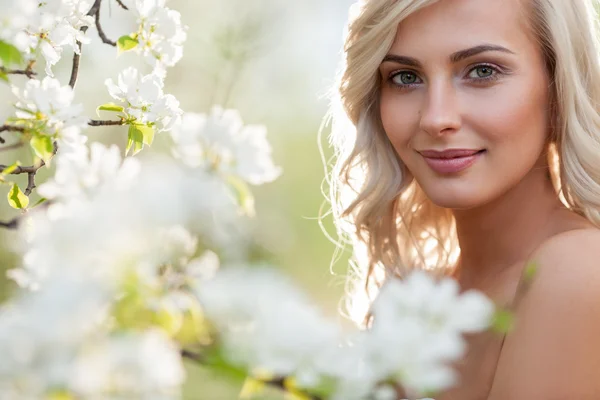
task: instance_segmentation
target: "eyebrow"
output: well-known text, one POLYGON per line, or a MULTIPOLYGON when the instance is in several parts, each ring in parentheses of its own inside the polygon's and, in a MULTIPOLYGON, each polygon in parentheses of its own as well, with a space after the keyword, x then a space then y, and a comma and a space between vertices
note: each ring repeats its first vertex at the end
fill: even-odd
MULTIPOLYGON (((458 51, 450 55, 449 59, 451 63, 456 63, 484 52, 496 51, 511 54, 515 54, 514 52, 502 46, 489 44, 483 44, 473 47, 458 51)), ((383 62, 394 62, 418 68, 420 68, 421 64, 417 59, 400 55, 389 54, 384 57, 383 62)))

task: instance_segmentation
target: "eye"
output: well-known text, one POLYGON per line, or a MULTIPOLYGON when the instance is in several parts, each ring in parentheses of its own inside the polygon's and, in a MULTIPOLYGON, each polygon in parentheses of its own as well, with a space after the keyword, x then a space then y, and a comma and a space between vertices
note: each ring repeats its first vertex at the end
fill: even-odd
POLYGON ((469 72, 468 77, 471 79, 488 79, 494 77, 495 73, 499 72, 498 71, 498 70, 491 66, 487 65, 479 65, 474 68, 469 72))
POLYGON ((408 86, 416 84, 421 83, 420 79, 415 72, 408 71, 400 71, 391 75, 390 79, 395 85, 400 86, 408 86))

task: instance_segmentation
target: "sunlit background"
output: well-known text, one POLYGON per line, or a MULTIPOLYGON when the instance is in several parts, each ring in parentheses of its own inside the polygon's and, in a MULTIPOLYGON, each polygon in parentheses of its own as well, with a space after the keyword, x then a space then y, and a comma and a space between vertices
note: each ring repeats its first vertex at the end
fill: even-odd
MULTIPOLYGON (((257 213, 253 238, 255 244, 253 258, 270 262, 292 277, 330 316, 337 318, 339 300, 342 296, 348 254, 332 264, 335 247, 322 232, 317 219, 325 202, 321 191, 324 171, 319 151, 317 134, 328 105, 325 95, 333 83, 341 52, 343 29, 351 0, 298 0, 170 0, 169 7, 181 11, 183 22, 189 27, 183 60, 168 72, 165 90, 178 98, 184 111, 206 112, 214 103, 238 109, 246 123, 267 125, 269 139, 273 146, 275 162, 285 171, 276 182, 255 189, 257 213)), ((98 104, 111 101, 103 82, 108 78, 115 78, 126 65, 137 65, 148 73, 148 67, 136 60, 137 55, 126 53, 116 58, 116 49, 100 43, 94 30, 89 30, 94 43, 84 48, 79 80, 76 87, 76 99, 85 105, 88 116, 93 117, 98 104)), ((184 400, 226 400, 238 398, 241 383, 213 375, 194 365, 188 365, 188 382, 184 390, 184 400)), ((104 2, 101 15, 102 24, 107 35, 113 39, 134 29, 134 18, 111 2, 104 2)), ((123 149, 126 142, 126 129, 122 127, 88 129, 89 140, 117 144, 123 149)), ((3 270, 15 267, 19 261, 10 250, 15 242, 14 232, 1 231, 1 253, 3 270)), ((26 150, 0 152, 0 164, 10 164, 18 158, 25 163, 31 160, 26 150)), ((71 56, 67 55, 54 70, 57 78, 66 84, 70 74, 71 56)), ((4 84, 0 91, 0 117, 5 118, 10 111, 6 104, 12 95, 4 84)), ((5 202, 0 202, 0 218, 7 220, 16 215, 5 202)), ((13 286, 2 275, 2 297, 6 298, 13 286)), ((324 218, 325 228, 333 235, 332 219, 324 218)), ((283 395, 273 392, 263 399, 281 399, 283 395)), ((49 173, 41 169, 37 183, 41 183, 49 173)), ((25 176, 18 176, 15 181, 26 185, 25 176)), ((2 196, 8 192, 9 187, 2 187, 2 196)), ((156 146, 164 144, 158 136, 156 146)), ((331 156, 326 148, 325 157, 331 156)), ((327 147, 325 137, 321 142, 327 147)))

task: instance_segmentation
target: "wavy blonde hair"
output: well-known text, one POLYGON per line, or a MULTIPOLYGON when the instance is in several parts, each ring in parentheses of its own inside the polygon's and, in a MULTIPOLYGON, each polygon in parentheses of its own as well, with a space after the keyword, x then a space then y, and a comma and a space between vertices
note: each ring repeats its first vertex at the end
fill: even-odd
MULTIPOLYGON (((363 0, 353 6, 345 35, 343 65, 332 96, 330 141, 334 149, 334 163, 329 181, 332 210, 339 236, 348 240, 365 255, 363 261, 355 251, 357 262, 349 276, 347 289, 354 292, 357 287, 371 299, 388 275, 403 276, 413 268, 425 268, 440 276, 446 275, 453 270, 453 261, 459 252, 455 223, 451 210, 439 207, 431 202, 403 165, 385 134, 380 117, 380 77, 377 69, 394 42, 398 24, 414 12, 439 0, 363 0)), ((530 26, 542 49, 551 82, 552 109, 550 158, 551 174, 557 193, 568 208, 600 227, 600 73, 597 16, 593 0, 526 0, 529 10, 530 26)), ((348 293, 346 307, 352 307, 353 293, 348 293)))

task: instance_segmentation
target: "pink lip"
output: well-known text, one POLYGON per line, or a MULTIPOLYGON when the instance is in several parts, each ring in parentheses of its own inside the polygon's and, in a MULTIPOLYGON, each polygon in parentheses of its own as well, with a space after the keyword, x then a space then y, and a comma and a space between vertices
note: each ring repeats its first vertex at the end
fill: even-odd
POLYGON ((425 161, 433 170, 441 174, 457 173, 471 166, 485 151, 477 150, 454 149, 441 152, 431 150, 429 151, 421 151, 425 161))

